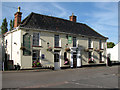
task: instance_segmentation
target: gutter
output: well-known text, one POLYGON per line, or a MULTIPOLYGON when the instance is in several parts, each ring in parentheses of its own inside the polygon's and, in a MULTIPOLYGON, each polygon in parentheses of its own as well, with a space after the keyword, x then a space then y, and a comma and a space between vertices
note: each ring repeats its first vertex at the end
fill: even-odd
POLYGON ((75 34, 64 32, 55 31, 42 29, 29 28, 19 27, 19 29, 24 29, 29 30, 27 29, 31 30, 30 29, 32 30, 41 31, 54 33, 58 33, 65 34, 74 35, 78 35, 82 37, 86 37, 91 38, 91 37, 97 39, 95 38, 106 40, 108 39, 108 37, 102 38, 93 36, 89 36, 80 34, 75 34))

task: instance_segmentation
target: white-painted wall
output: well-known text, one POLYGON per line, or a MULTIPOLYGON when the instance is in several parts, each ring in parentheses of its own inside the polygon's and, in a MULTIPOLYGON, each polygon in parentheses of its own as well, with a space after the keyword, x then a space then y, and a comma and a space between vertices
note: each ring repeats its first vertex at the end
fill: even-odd
MULTIPOLYGON (((20 50, 21 45, 22 47, 23 41, 23 36, 25 33, 29 33, 31 36, 31 53, 32 51, 33 50, 40 50, 41 56, 40 54, 40 58, 43 53, 45 56, 45 58, 44 59, 40 59, 41 64, 44 66, 53 66, 54 68, 54 52, 55 50, 59 50, 61 52, 60 57, 60 67, 65 67, 68 65, 64 65, 64 54, 66 46, 64 46, 68 43, 68 39, 66 38, 66 34, 65 34, 54 32, 40 31, 42 32, 35 30, 29 30, 23 29, 19 29, 15 31, 15 30, 12 31, 7 33, 5 36, 5 41, 7 38, 8 44, 6 49, 6 53, 10 56, 9 60, 14 60, 14 65, 16 65, 18 63, 21 67, 21 69, 30 68, 32 68, 32 53, 28 56, 23 55, 23 50, 20 50), (34 32, 38 32, 40 33, 41 47, 38 47, 32 46, 32 37, 34 32), (59 34, 62 48, 55 48, 54 45, 54 36, 55 34, 59 34), (49 46, 52 47, 52 52, 47 51, 47 42, 49 42, 49 46)), ((75 35, 71 35, 73 38, 73 36, 77 37, 77 44, 78 46, 78 43, 81 48, 80 52, 81 56, 82 65, 88 65, 88 52, 87 52, 83 49, 87 49, 88 47, 88 38, 90 37, 84 37, 75 35)), ((94 64, 99 64, 99 53, 97 51, 93 50, 92 49, 94 57, 93 55, 93 57, 95 62, 94 64)), ((91 39, 93 43, 93 48, 95 49, 99 49, 99 39, 95 39, 91 37, 91 39)), ((106 40, 102 40, 103 45, 104 48, 103 53, 105 57, 103 58, 104 62, 103 65, 106 61, 106 40)), ((71 59, 72 55, 72 53, 67 52, 67 57, 71 62, 71 67, 73 67, 73 60, 71 59)), ((66 47, 70 47, 69 48, 73 47, 73 42, 66 47)), ((78 66, 80 66, 80 63, 78 63, 78 66)))
POLYGON ((16 65, 18 63, 21 67, 21 62, 20 57, 21 55, 20 50, 21 44, 20 40, 21 36, 21 30, 17 31, 13 33, 12 34, 12 60, 14 60, 14 64, 16 65))
POLYGON ((120 57, 118 53, 119 53, 118 49, 120 46, 120 42, 117 44, 112 48, 107 48, 107 55, 110 54, 110 60, 113 61, 120 61, 120 57))
POLYGON ((5 53, 7 54, 8 58, 8 60, 13 60, 15 66, 16 64, 17 66, 17 62, 20 66, 21 64, 20 55, 21 57, 20 52, 20 48, 21 44, 20 40, 21 36, 21 30, 17 30, 19 31, 15 31, 8 34, 7 33, 4 40, 4 44, 6 47, 6 39, 7 41, 7 48, 5 48, 5 53))

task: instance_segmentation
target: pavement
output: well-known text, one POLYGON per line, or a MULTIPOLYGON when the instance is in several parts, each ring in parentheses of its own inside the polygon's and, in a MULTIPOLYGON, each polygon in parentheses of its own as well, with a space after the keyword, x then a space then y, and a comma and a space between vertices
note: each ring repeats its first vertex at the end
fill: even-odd
POLYGON ((36 69, 30 70, 32 69, 28 70, 24 69, 25 70, 13 70, 1 71, 4 73, 9 73, 14 72, 12 73, 17 72, 42 72, 53 71, 52 69, 36 69))
POLYGON ((11 71, 4 71, 2 74, 2 87, 5 88, 117 88, 119 87, 118 80, 120 77, 120 73, 119 75, 118 71, 120 68, 119 64, 118 66, 106 67, 107 66, 99 67, 87 67, 79 68, 67 69, 63 69, 58 71, 54 71, 50 69, 36 70, 29 70, 11 71))

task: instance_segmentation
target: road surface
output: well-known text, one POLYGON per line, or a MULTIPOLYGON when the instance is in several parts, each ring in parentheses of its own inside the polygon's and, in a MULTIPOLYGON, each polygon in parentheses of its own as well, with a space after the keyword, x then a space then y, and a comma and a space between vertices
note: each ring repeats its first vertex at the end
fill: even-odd
MULTIPOLYGON (((118 72, 118 66, 107 67, 103 66, 101 67, 87 67, 71 69, 66 69, 57 71, 49 70, 30 71, 9 71, 3 72, 2 85, 3 88, 118 88, 118 76, 120 76, 120 74, 118 72)), ((119 68, 120 70, 120 67, 119 68)))

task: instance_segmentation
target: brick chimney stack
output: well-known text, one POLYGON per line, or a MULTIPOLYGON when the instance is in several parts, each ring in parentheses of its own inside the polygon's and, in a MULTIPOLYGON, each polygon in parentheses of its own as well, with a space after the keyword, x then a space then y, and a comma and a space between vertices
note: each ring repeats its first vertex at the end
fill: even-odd
POLYGON ((21 18, 22 12, 20 12, 20 7, 18 7, 18 12, 17 12, 13 15, 15 16, 14 23, 14 28, 19 26, 21 22, 21 18))
POLYGON ((71 17, 70 15, 69 17, 70 21, 72 21, 76 22, 76 17, 73 12, 71 17))

